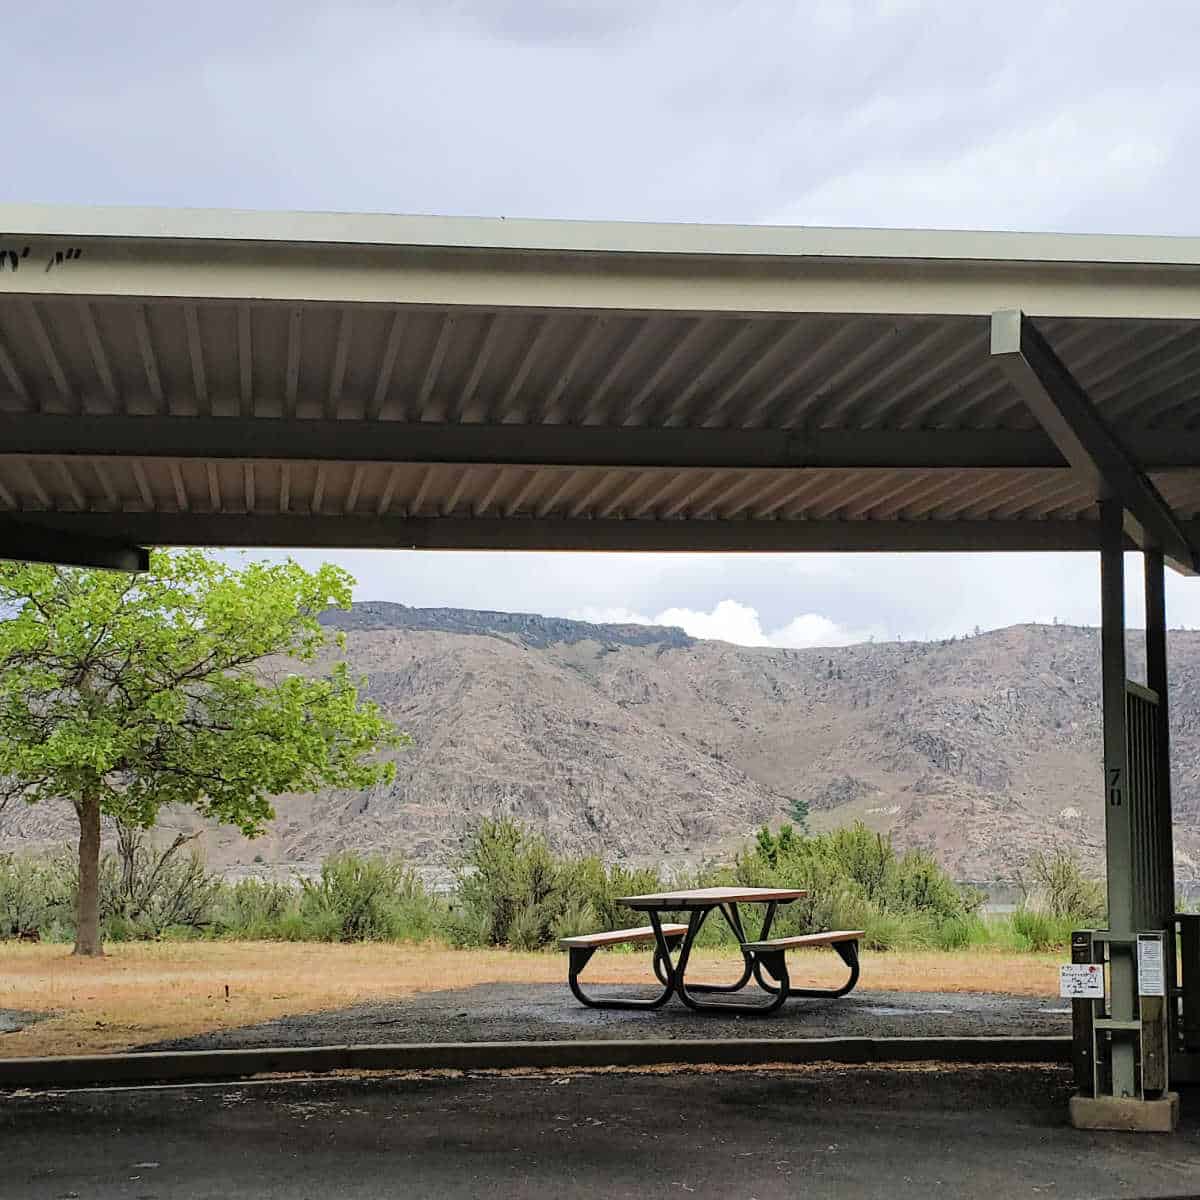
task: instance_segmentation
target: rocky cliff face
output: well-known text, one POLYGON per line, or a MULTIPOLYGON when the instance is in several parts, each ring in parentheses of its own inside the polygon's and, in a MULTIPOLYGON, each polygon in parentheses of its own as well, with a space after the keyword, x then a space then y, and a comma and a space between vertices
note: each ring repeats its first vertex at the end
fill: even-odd
POLYGON ((546 649, 556 644, 570 645, 591 640, 601 645, 652 646, 664 648, 689 648, 695 641, 681 629, 627 624, 600 625, 540 615, 443 608, 420 609, 389 602, 363 602, 346 611, 330 611, 321 622, 328 627, 345 631, 396 630, 421 631, 481 635, 512 641, 531 648, 546 649))
MULTIPOLYGON (((335 848, 398 851, 433 869, 450 862, 468 828, 483 815, 509 813, 548 833, 556 847, 634 862, 692 863, 727 854, 760 823, 786 819, 794 799, 808 802, 817 829, 860 819, 904 845, 928 846, 963 879, 1012 879, 1032 849, 1071 844, 1099 867, 1102 838, 1098 634, 1085 628, 1021 626, 954 642, 885 644, 810 651, 753 649, 691 639, 677 629, 587 624, 537 616, 362 603, 326 622, 346 633, 348 657, 372 696, 416 742, 397 758, 397 781, 368 793, 281 798, 271 834, 252 844, 225 830, 208 834, 211 859, 220 865, 315 862, 335 848)), ((1172 702, 1179 876, 1200 876, 1200 634, 1171 634, 1172 702)), ((50 842, 70 830, 64 815, 47 811, 0 815, 0 842, 50 842)), ((1138 639, 1130 639, 1134 676, 1140 671, 1138 639)))

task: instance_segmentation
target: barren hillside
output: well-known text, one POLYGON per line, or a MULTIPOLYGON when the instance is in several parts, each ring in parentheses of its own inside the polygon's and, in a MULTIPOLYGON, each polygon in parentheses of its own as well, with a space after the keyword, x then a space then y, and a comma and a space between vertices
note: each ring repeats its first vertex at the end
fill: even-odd
MULTIPOLYGON (((347 632, 349 658, 375 698, 417 743, 399 758, 396 783, 369 793, 283 798, 271 834, 252 844, 224 830, 208 834, 210 856, 218 865, 310 864, 337 847, 396 850, 431 868, 449 862, 466 828, 481 815, 504 811, 546 831, 559 849, 596 851, 615 859, 683 864, 721 856, 762 822, 784 820, 794 797, 808 801, 817 829, 858 818, 893 835, 899 846, 928 845, 961 878, 1010 879, 1032 848, 1069 842, 1098 862, 1101 840, 1098 639, 1095 629, 1020 626, 953 642, 884 644, 806 651, 754 649, 691 639, 677 629, 593 625, 533 616, 364 604, 329 621, 347 632)), ((1195 879, 1200 865, 1200 633, 1171 633, 1175 784, 1180 879, 1195 879)), ((0 842, 54 842, 70 830, 62 814, 50 810, 0 815, 0 842)))

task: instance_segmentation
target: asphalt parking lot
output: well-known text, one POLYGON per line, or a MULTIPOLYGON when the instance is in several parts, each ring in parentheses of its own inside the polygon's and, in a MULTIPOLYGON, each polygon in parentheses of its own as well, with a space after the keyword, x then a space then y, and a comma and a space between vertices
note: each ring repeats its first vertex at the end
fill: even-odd
POLYGON ((384 1197, 507 1198, 616 1197, 890 1197, 1163 1197, 1195 1194, 1200 1187, 1200 1093, 1184 1097, 1182 1129, 1175 1135, 1085 1134, 1065 1123, 1070 1074, 1058 1067, 956 1067, 919 1064, 904 1068, 807 1067, 802 1069, 546 1074, 384 1076, 0 1095, 1 1196, 36 1199, 193 1197, 375 1200, 384 1197))

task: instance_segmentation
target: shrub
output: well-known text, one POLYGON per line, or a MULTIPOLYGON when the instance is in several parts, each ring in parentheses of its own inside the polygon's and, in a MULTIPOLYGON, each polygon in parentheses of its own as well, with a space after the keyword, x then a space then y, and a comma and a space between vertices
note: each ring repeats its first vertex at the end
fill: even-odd
POLYGON ((1018 949, 1041 953, 1056 951, 1069 947, 1072 931, 1078 926, 1078 922, 1070 918, 1020 907, 1012 914, 1011 921, 1018 949))
POLYGON ((982 895, 959 888, 927 851, 913 850, 898 858, 890 840, 858 823, 852 827, 809 837, 787 824, 774 833, 764 827, 736 859, 732 879, 745 886, 769 886, 807 889, 808 897, 782 908, 774 930, 779 934, 829 928, 863 928, 865 945, 879 950, 961 943, 981 902, 982 895))
POLYGON ((990 931, 983 919, 973 913, 968 915, 954 917, 936 924, 933 936, 933 944, 935 948, 945 951, 961 950, 973 946, 987 945, 991 938, 990 931))
POLYGON ((645 917, 617 903, 621 896, 657 890, 662 886, 658 872, 651 869, 631 869, 617 864, 608 869, 596 855, 576 858, 554 856, 544 836, 532 832, 509 818, 484 819, 469 841, 457 869, 456 905, 447 927, 451 940, 460 945, 507 945, 526 950, 546 947, 562 936, 643 923, 645 917))
POLYGON ((595 910, 589 901, 578 900, 568 904, 555 919, 551 937, 556 939, 594 932, 600 929, 614 927, 603 922, 597 917, 595 910))
MULTIPOLYGON (((185 855, 180 852, 194 839, 181 833, 163 850, 155 849, 145 831, 118 823, 116 850, 103 853, 99 866, 99 914, 103 938, 114 941, 158 939, 170 933, 193 937, 210 926, 224 886, 220 878, 208 872, 201 857, 193 851, 185 855)), ((48 925, 55 940, 74 937, 76 896, 78 891, 78 861, 72 853, 65 851, 27 867, 27 880, 38 879, 43 898, 39 923, 48 925)), ((0 892, 5 890, 0 870, 0 892)))
POLYGON ((860 822, 856 822, 853 826, 836 830, 827 835, 830 853, 834 861, 861 890, 867 900, 881 908, 886 907, 894 897, 898 870, 895 853, 890 840, 877 833, 873 833, 860 822))
POLYGON ((593 923, 589 930, 621 928, 646 924, 646 915, 617 903, 620 897, 655 892, 662 889, 663 883, 659 872, 652 868, 630 868, 617 864, 606 869, 598 857, 588 857, 571 864, 569 890, 572 904, 589 907, 593 914, 593 923))
MULTIPOLYGON (((197 932, 210 926, 223 885, 219 877, 206 871, 203 859, 194 849, 185 856, 180 852, 194 840, 195 835, 179 834, 163 851, 156 850, 143 830, 117 822, 117 852, 103 856, 100 866, 100 913, 105 936, 112 940, 155 939, 172 930, 197 932)), ((73 878, 77 884, 77 867, 73 878)))
POLYGON ((531 951, 541 949, 552 939, 554 926, 558 919, 549 914, 545 908, 539 906, 519 910, 510 923, 507 936, 508 945, 513 949, 523 951, 531 951))
POLYGON ((214 923, 215 927, 225 935, 248 939, 271 939, 279 936, 279 929, 285 917, 294 912, 298 904, 298 890, 289 884, 250 877, 239 881, 223 890, 214 923))
POLYGON ((48 928, 70 918, 73 898, 69 880, 55 860, 0 854, 0 938, 17 936, 23 933, 38 933, 44 936, 48 928))
POLYGON ((524 949, 546 944, 552 939, 554 924, 565 906, 566 873, 552 854, 544 837, 532 834, 510 819, 485 819, 472 836, 457 870, 457 891, 461 912, 454 924, 455 939, 470 945, 469 938, 482 934, 484 944, 500 946, 512 943, 514 925, 519 919, 518 934, 524 949))
POLYGON ((894 902, 902 909, 926 913, 944 921, 956 920, 966 915, 967 900, 962 891, 949 877, 932 855, 926 851, 917 849, 908 852, 898 861, 894 882, 894 902))
POLYGON ((401 861, 376 856, 367 858, 344 852, 324 860, 317 880, 303 879, 295 911, 285 911, 281 927, 284 936, 348 942, 370 940, 426 940, 438 927, 440 912, 436 900, 429 895, 419 877, 401 861))
POLYGON ((1048 854, 1036 851, 1029 859, 1020 883, 1023 895, 1021 908, 1034 912, 1043 912, 1053 917, 1073 920, 1080 925, 1091 926, 1103 922, 1106 917, 1106 898, 1104 886, 1100 881, 1086 877, 1077 859, 1071 851, 1059 848, 1048 854))

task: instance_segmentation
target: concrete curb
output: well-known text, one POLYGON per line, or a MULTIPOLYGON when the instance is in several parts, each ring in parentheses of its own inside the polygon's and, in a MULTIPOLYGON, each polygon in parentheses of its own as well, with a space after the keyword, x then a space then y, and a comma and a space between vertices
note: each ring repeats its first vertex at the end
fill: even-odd
POLYGON ((1071 1040, 1066 1037, 930 1037, 926 1038, 863 1038, 569 1041, 534 1042, 417 1043, 224 1050, 172 1051, 90 1056, 0 1059, 0 1088, 61 1087, 238 1079, 262 1074, 343 1071, 467 1070, 702 1065, 753 1066, 768 1063, 828 1062, 858 1064, 933 1061, 960 1063, 1069 1063, 1071 1040))

